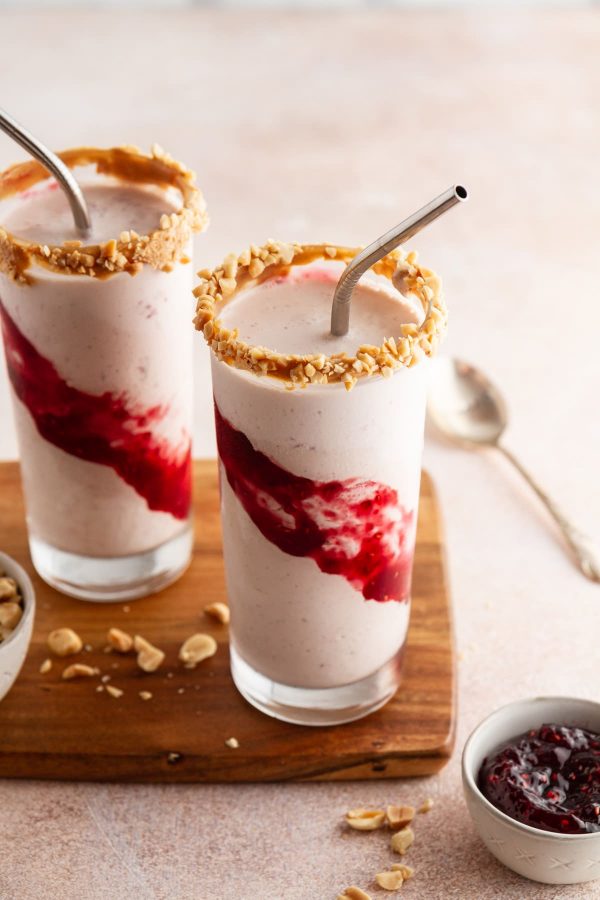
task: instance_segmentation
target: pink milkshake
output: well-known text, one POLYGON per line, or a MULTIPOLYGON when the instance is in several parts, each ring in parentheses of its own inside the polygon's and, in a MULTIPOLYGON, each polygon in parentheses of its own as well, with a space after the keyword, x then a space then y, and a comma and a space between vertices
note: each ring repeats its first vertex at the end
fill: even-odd
POLYGON ((0 313, 8 374, 12 388, 32 558, 39 575, 63 592, 86 599, 111 600, 143 596, 171 582, 185 569, 190 557, 192 538, 190 522, 191 484, 192 349, 189 337, 192 232, 206 225, 203 201, 190 172, 159 150, 148 157, 133 149, 94 150, 86 148, 61 154, 69 166, 81 168, 78 174, 91 214, 92 232, 84 247, 77 239, 66 198, 36 162, 16 166, 0 175, 0 313))
POLYGON ((221 504, 227 587, 231 611, 232 674, 239 689, 253 704, 272 715, 303 724, 329 724, 361 717, 386 702, 397 689, 408 626, 424 425, 426 357, 432 353, 447 320, 437 277, 416 264, 415 256, 396 251, 376 266, 372 278, 361 281, 353 294, 350 333, 343 337, 330 336, 329 322, 333 292, 341 270, 354 251, 335 247, 305 247, 272 243, 236 258, 229 256, 220 270, 200 273, 197 320, 212 349, 212 370, 221 481, 221 504))

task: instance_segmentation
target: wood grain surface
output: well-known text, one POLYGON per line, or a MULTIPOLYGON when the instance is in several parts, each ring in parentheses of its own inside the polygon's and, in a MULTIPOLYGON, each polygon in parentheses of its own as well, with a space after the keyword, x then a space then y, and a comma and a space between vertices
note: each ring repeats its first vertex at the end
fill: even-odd
POLYGON ((209 782, 362 779, 431 774, 446 763, 453 746, 455 714, 455 678, 451 612, 444 565, 444 546, 434 488, 428 475, 423 473, 413 591, 413 606, 402 686, 387 706, 362 720, 337 727, 313 728, 285 724, 257 712, 236 692, 229 673, 227 628, 203 614, 204 605, 225 598, 218 505, 217 463, 211 460, 195 462, 195 548, 191 567, 177 583, 159 594, 127 604, 93 604, 66 598, 46 585, 33 573, 27 547, 18 464, 0 463, 0 549, 15 557, 32 575, 37 597, 37 615, 31 647, 19 679, 0 707, 0 777, 143 782, 209 782), (145 674, 137 667, 134 656, 104 653, 106 631, 113 626, 144 636, 167 652, 165 663, 157 673, 145 674), (39 666, 50 655, 46 646, 47 632, 62 625, 74 628, 91 649, 66 660, 54 659, 50 673, 41 676, 39 666), (177 659, 179 645, 194 631, 212 632, 219 644, 217 655, 190 672, 177 659), (99 667, 124 694, 117 699, 96 690, 100 678, 62 681, 62 668, 76 660, 99 667), (225 740, 235 735, 240 748, 227 748, 225 740), (143 701, 138 693, 152 691, 152 700, 143 701))

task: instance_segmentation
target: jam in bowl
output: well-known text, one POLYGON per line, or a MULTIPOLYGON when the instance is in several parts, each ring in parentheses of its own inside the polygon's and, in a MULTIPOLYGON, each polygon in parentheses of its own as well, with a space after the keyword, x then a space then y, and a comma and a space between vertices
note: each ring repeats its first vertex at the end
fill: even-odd
POLYGON ((496 710, 477 726, 465 744, 462 760, 462 774, 465 799, 475 830, 492 854, 507 867, 527 878, 549 884, 573 884, 600 879, 600 703, 590 700, 559 696, 533 698, 513 702, 496 710))
POLYGON ((512 818, 535 828, 559 833, 572 834, 600 831, 600 735, 575 726, 544 724, 539 728, 534 728, 504 743, 494 752, 485 758, 479 771, 478 784, 480 790, 494 806, 512 818))

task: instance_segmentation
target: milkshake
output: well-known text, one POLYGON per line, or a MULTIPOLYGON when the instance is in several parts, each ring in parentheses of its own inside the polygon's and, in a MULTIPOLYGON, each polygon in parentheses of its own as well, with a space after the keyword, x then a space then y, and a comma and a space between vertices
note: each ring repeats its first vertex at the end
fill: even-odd
POLYGON ((92 232, 83 246, 75 233, 69 206, 58 186, 36 162, 15 166, 0 175, 0 314, 7 367, 13 397, 32 559, 40 576, 67 594, 87 599, 114 600, 146 595, 175 579, 188 565, 192 546, 191 522, 192 349, 189 337, 192 232, 206 226, 204 205, 192 173, 157 148, 149 157, 132 148, 98 150, 85 148, 60 154, 77 173, 90 211, 92 232))
POLYGON ((282 719, 307 724, 331 724, 361 717, 386 702, 397 689, 408 626, 423 439, 426 385, 426 357, 433 353, 447 318, 436 275, 418 266, 414 255, 395 251, 375 266, 353 293, 350 332, 342 338, 329 334, 332 295, 343 266, 357 251, 337 247, 270 244, 227 259, 220 269, 200 272, 196 323, 212 348, 212 373, 219 458, 224 555, 231 616, 232 673, 239 690, 257 707, 282 719))

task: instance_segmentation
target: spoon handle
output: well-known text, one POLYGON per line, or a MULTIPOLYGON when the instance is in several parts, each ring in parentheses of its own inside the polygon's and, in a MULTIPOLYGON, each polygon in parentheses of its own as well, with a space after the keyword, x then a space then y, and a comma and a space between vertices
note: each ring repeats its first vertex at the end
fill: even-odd
POLYGON ((557 505, 542 489, 517 458, 503 445, 498 444, 497 447, 521 474, 547 509, 559 527, 567 544, 573 553, 583 574, 591 580, 600 583, 600 565, 587 544, 587 540, 567 519, 557 505))

